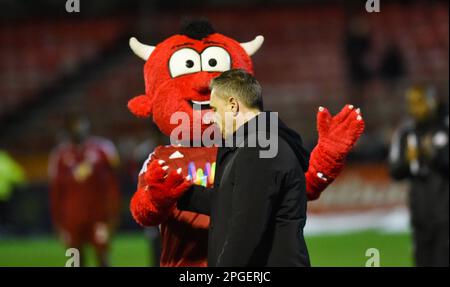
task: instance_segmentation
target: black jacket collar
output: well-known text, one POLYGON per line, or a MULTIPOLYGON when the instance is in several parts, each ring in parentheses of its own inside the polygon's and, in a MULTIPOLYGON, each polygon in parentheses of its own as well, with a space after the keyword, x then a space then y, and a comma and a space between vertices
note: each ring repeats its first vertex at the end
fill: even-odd
MULTIPOLYGON (((271 117, 276 117, 269 111, 264 111, 255 116, 240 127, 231 135, 227 139, 222 141, 222 148, 218 150, 220 153, 218 160, 228 152, 233 151, 240 147, 244 146, 245 142, 249 136, 261 132, 270 133, 270 123, 271 117), (259 121, 265 121, 264 131, 259 130, 259 121), (230 146, 226 146, 227 143, 234 143, 230 146), (249 126, 254 126, 254 128, 249 128, 249 126)), ((277 127, 278 129, 277 134, 287 142, 295 154, 300 164, 305 172, 308 170, 309 164, 309 152, 303 146, 303 142, 301 136, 296 132, 288 127, 277 117, 278 124, 277 127)))

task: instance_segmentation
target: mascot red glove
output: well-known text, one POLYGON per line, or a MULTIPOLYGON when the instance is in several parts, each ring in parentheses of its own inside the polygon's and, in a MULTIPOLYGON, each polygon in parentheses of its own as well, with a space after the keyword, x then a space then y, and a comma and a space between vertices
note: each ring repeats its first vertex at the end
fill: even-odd
POLYGON ((152 172, 145 172, 136 193, 132 199, 131 206, 136 207, 131 209, 134 218, 142 219, 141 224, 147 226, 155 225, 165 220, 167 215, 169 215, 171 210, 175 208, 175 204, 178 198, 192 185, 189 176, 185 178, 181 173, 181 167, 176 171, 172 171, 168 174, 168 166, 161 166, 165 163, 162 159, 158 161, 152 161, 149 165, 148 170, 152 172), (140 204, 144 204, 144 206, 139 206, 140 204))
POLYGON ((311 153, 308 171, 306 172, 307 191, 308 199, 311 200, 317 199, 322 191, 336 178, 343 169, 346 157, 364 130, 364 123, 359 109, 355 109, 352 105, 346 105, 337 116, 332 117, 326 108, 320 107, 317 116, 317 128, 319 136, 318 143, 311 153))
MULTIPOLYGON (((210 110, 209 103, 210 95, 209 82, 226 70, 237 68, 253 73, 253 65, 250 58, 262 45, 264 38, 260 35, 250 42, 240 43, 214 31, 209 23, 202 21, 188 23, 181 33, 168 38, 155 47, 140 43, 134 38, 130 38, 130 46, 136 55, 146 61, 144 68, 145 93, 130 100, 128 106, 131 112, 139 117, 151 117, 161 132, 172 138, 174 132, 188 133, 191 139, 195 140, 208 130, 210 124, 202 119, 210 110), (188 115, 189 126, 181 130, 171 116, 178 112, 188 115), (195 133, 195 126, 200 127, 200 133, 195 133)), ((157 147, 144 164, 139 176, 138 188, 131 201, 131 211, 135 220, 143 226, 160 225, 162 239, 161 266, 206 266, 209 216, 176 209, 176 201, 192 183, 211 187, 214 182, 215 163, 217 147, 196 147, 181 144, 157 147)), ((345 158, 365 128, 359 110, 347 105, 338 115, 332 117, 326 109, 320 108, 317 118, 319 140, 311 155, 309 168, 306 174, 308 199, 317 199, 320 194, 337 176, 344 167, 345 158)))

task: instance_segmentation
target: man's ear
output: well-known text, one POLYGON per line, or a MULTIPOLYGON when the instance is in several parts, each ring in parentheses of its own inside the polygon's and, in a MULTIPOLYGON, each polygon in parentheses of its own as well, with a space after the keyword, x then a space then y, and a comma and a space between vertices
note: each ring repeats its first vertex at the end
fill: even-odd
POLYGON ((227 102, 228 106, 229 104, 230 110, 235 117, 239 111, 239 103, 235 97, 229 97, 227 102))

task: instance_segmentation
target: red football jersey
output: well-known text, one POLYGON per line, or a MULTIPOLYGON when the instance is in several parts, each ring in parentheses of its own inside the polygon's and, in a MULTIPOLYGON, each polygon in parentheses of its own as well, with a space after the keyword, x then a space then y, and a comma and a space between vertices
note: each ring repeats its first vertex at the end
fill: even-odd
POLYGON ((63 232, 69 244, 77 245, 89 240, 95 240, 95 226, 99 224, 110 226, 114 225, 119 211, 119 183, 114 168, 118 163, 118 155, 113 144, 106 140, 98 138, 90 138, 78 146, 71 143, 65 143, 56 148, 50 158, 49 169, 50 185, 51 189, 50 194, 51 211, 53 220, 57 228, 63 232))

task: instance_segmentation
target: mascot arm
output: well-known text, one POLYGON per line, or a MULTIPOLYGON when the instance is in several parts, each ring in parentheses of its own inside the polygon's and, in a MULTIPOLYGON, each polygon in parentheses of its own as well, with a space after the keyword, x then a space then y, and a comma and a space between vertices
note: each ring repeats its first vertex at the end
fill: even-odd
POLYGON ((139 176, 138 188, 132 198, 130 206, 131 212, 136 222, 143 226, 153 226, 158 225, 167 220, 175 208, 178 198, 191 186, 191 181, 183 176, 180 169, 170 171, 163 161, 151 156, 150 160, 144 163, 144 167, 139 176))
POLYGON ((305 175, 308 200, 314 200, 318 198, 323 190, 340 174, 344 166, 346 158, 349 153, 364 130, 365 124, 359 109, 354 109, 353 105, 347 105, 333 118, 326 108, 320 107, 317 116, 317 128, 319 136, 318 143, 313 150, 310 157, 309 168, 305 175))

